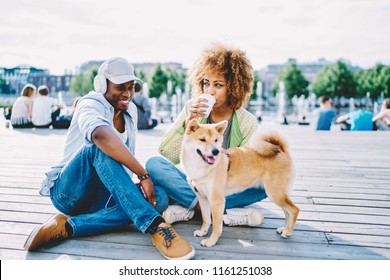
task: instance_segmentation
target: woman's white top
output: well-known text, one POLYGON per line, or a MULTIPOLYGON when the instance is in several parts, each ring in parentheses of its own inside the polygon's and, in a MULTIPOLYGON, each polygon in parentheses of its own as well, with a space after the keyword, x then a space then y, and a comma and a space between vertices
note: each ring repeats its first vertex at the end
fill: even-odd
POLYGON ((29 102, 29 97, 25 96, 19 96, 14 103, 12 110, 12 118, 18 119, 21 118, 26 118, 26 120, 29 116, 28 115, 28 109, 26 105, 24 104, 27 102, 29 102))

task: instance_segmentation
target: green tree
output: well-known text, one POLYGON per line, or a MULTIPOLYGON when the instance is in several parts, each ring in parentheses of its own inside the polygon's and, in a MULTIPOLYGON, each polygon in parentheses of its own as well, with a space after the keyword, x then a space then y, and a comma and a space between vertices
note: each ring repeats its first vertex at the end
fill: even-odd
POLYGON ((279 89, 279 82, 282 81, 284 82, 286 93, 289 98, 291 98, 295 95, 299 96, 303 95, 308 98, 309 92, 308 87, 309 83, 298 68, 297 64, 295 60, 290 60, 287 64, 282 70, 279 75, 276 83, 272 91, 275 95, 279 89))
MULTIPOLYGON (((257 90, 258 82, 261 81, 260 77, 254 73, 254 78, 253 82, 252 93, 250 97, 250 100, 257 100, 257 90)), ((261 94, 262 96, 262 93, 261 94)))
POLYGON ((339 97, 343 96, 347 98, 352 97, 356 97, 356 84, 352 73, 346 63, 340 60, 335 63, 331 65, 326 66, 317 76, 312 86, 312 90, 317 96, 326 95, 333 97, 339 97))
POLYGON ((89 74, 84 74, 82 73, 73 77, 71 81, 70 91, 75 94, 84 95, 85 95, 92 90, 93 90, 93 84, 94 78, 97 74, 97 70, 95 69, 89 74))
POLYGON ((135 75, 139 78, 144 82, 148 82, 148 80, 146 74, 141 70, 135 69, 135 75))
POLYGON ((383 91, 386 97, 390 97, 390 65, 381 65, 380 68, 380 70, 377 77, 377 85, 378 83, 377 91, 373 92, 375 93, 375 96, 380 96, 380 93, 383 91))
POLYGON ((167 78, 172 82, 172 92, 169 92, 168 95, 176 94, 175 89, 176 87, 180 88, 183 93, 185 89, 186 74, 183 72, 179 72, 173 69, 169 68, 166 71, 167 78))
POLYGON ((389 91, 390 77, 390 66, 386 66, 382 64, 378 64, 373 68, 365 70, 360 70, 355 73, 354 76, 357 86, 357 92, 359 97, 365 97, 367 92, 370 92, 372 98, 376 99, 380 96, 382 92, 388 95, 389 91))
POLYGON ((166 73, 162 70, 161 64, 157 64, 152 74, 151 79, 151 83, 149 91, 149 97, 154 97, 158 98, 163 92, 167 92, 167 87, 168 77, 166 73))
POLYGON ((367 92, 371 93, 375 91, 376 87, 375 83, 374 72, 371 68, 366 70, 362 69, 354 73, 354 77, 356 84, 357 97, 365 97, 367 92))
POLYGON ((0 93, 3 93, 8 94, 12 93, 10 88, 9 86, 4 79, 0 78, 0 93))

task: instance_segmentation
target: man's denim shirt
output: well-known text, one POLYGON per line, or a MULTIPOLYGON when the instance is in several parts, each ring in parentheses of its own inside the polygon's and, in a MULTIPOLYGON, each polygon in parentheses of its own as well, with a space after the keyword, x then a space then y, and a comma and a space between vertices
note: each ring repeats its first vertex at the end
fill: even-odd
MULTIPOLYGON (((101 93, 94 92, 92 91, 80 99, 68 130, 63 157, 62 161, 57 165, 52 167, 46 174, 46 177, 43 181, 39 193, 44 196, 50 196, 50 189, 61 172, 62 168, 73 158, 82 147, 95 145, 92 141, 92 133, 97 127, 106 125, 114 128, 113 124, 114 108, 104 97, 101 93)), ((137 130, 137 108, 131 101, 128 110, 124 112, 124 117, 126 129, 128 135, 126 145, 133 155, 135 151, 135 141, 137 130)), ((125 169, 132 178, 132 172, 125 167, 125 169)))

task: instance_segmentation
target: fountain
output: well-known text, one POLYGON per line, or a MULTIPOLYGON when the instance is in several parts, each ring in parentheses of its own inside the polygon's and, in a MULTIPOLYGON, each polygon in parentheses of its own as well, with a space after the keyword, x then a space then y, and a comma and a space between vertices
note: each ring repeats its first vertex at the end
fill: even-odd
POLYGON ((281 119, 282 124, 288 124, 287 117, 287 102, 286 97, 285 86, 283 81, 280 81, 279 84, 279 89, 277 94, 278 106, 277 116, 280 121, 281 119))
POLYGON ((371 107, 372 109, 372 104, 370 96, 371 94, 372 93, 368 92, 366 94, 366 111, 370 111, 371 107))
POLYGON ((355 104, 354 99, 352 96, 349 100, 349 111, 351 112, 355 110, 355 104))
POLYGON ((374 102, 373 111, 374 115, 377 115, 379 112, 380 111, 378 102, 374 102))
POLYGON ((256 106, 257 104, 256 116, 259 122, 263 121, 262 120, 262 108, 263 104, 262 91, 262 82, 260 81, 258 81, 256 85, 256 106))
POLYGON ((175 86, 175 91, 177 98, 177 113, 175 114, 179 115, 182 107, 183 107, 183 102, 182 97, 183 99, 182 92, 182 91, 180 87, 178 85, 176 88, 175 86))
POLYGON ((147 82, 144 82, 142 85, 142 89, 143 95, 147 98, 149 98, 149 87, 147 82))
POLYGON ((172 89, 173 85, 172 87, 172 81, 170 80, 168 80, 167 85, 167 94, 168 96, 172 95, 172 89))

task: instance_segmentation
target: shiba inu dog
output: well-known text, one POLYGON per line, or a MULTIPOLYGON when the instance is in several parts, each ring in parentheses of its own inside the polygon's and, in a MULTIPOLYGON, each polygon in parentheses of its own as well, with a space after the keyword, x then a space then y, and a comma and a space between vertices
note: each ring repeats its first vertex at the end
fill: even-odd
POLYGON ((210 237, 201 241, 202 246, 210 247, 215 245, 222 233, 224 206, 225 208, 225 196, 242 191, 255 185, 262 184, 268 196, 272 201, 283 209, 285 216, 285 225, 276 230, 283 237, 289 237, 292 233, 300 210, 290 199, 288 193, 294 177, 294 168, 292 160, 288 152, 287 144, 281 136, 275 133, 263 135, 255 133, 246 146, 230 149, 226 151, 222 151, 223 134, 227 126, 227 120, 214 124, 199 124, 197 120, 193 119, 186 126, 181 153, 181 164, 186 173, 189 184, 198 197, 203 219, 201 229, 194 232, 194 236, 206 236, 212 221, 213 227, 210 237))

